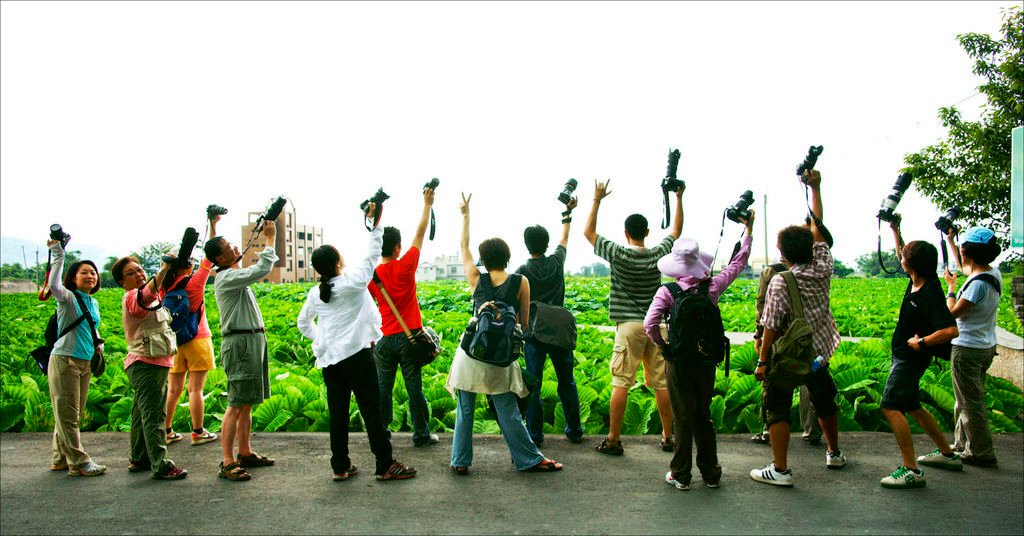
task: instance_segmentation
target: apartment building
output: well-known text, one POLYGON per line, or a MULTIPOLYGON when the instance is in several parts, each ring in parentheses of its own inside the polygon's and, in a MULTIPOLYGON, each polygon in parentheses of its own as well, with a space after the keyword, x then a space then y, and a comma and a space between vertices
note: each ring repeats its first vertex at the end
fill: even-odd
POLYGON ((466 280, 461 259, 458 255, 443 255, 435 258, 434 262, 421 262, 417 268, 416 279, 418 281, 453 280, 466 280))
MULTIPOLYGON (((284 283, 315 281, 317 277, 310 262, 313 250, 323 244, 322 227, 298 224, 294 212, 289 203, 278 218, 277 223, 276 252, 279 259, 270 273, 264 278, 263 282, 284 283)), ((253 246, 243 255, 242 266, 246 267, 255 264, 258 254, 265 246, 265 239, 260 236, 255 239, 253 246)), ((248 223, 241 228, 242 238, 240 244, 247 244, 251 238, 259 217, 264 212, 249 212, 248 223)))

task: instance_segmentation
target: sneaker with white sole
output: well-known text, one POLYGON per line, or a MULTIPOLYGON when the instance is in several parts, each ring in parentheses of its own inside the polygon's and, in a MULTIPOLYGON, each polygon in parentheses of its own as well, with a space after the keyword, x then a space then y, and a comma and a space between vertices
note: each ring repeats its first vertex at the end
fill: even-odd
POLYGON ((751 470, 750 475, 753 480, 773 485, 788 487, 792 487, 794 480, 791 469, 781 472, 776 469, 773 462, 763 468, 751 470))
POLYGON ((826 467, 830 469, 839 469, 843 467, 847 464, 847 460, 844 454, 840 451, 835 452, 827 451, 826 456, 826 467))
POLYGON ((880 483, 882 487, 893 489, 901 489, 925 487, 926 483, 923 470, 912 470, 900 465, 889 475, 881 479, 880 483))
POLYGON ((960 455, 954 452, 951 456, 947 456, 941 453, 940 449, 936 449, 928 454, 920 456, 916 459, 918 464, 950 470, 957 471, 963 471, 963 466, 960 455))
POLYGON ((90 460, 90 461, 74 466, 69 466, 68 475, 73 476, 95 476, 103 474, 107 468, 105 465, 97 464, 90 460))
POLYGON ((674 478, 672 471, 668 471, 665 476, 665 482, 670 485, 674 486, 676 489, 686 491, 690 489, 690 485, 674 478))
POLYGON ((192 432, 191 437, 191 445, 196 446, 216 441, 218 437, 217 434, 210 432, 204 429, 202 433, 198 433, 192 432))

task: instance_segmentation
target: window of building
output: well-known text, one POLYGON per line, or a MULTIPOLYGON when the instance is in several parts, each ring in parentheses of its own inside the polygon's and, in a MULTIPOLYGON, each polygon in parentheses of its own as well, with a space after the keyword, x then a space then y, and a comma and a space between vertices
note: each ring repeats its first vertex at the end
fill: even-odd
POLYGON ((299 269, 304 268, 304 262, 303 260, 299 260, 298 263, 298 267, 301 268, 299 269))
POLYGON ((312 247, 307 247, 307 252, 310 254, 312 254, 312 247))
POLYGON ((301 231, 297 233, 297 238, 300 240, 305 240, 306 238, 306 233, 301 231))

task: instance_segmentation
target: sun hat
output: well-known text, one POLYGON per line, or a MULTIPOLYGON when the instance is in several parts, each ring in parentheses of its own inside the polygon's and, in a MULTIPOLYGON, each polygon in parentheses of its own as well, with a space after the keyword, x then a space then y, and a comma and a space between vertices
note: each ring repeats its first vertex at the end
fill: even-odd
POLYGON ((976 226, 968 229, 965 233, 963 242, 968 243, 987 244, 994 236, 994 232, 986 227, 976 226))
POLYGON ((685 276, 703 279, 709 277, 711 270, 710 266, 713 261, 712 256, 701 251, 698 243, 694 239, 682 239, 675 240, 671 252, 660 259, 657 264, 660 271, 665 275, 673 278, 677 278, 685 276))

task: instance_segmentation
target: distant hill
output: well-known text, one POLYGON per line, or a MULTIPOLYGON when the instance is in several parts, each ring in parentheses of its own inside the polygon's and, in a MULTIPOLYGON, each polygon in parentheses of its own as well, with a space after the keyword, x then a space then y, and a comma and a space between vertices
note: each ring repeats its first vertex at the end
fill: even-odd
MULTIPOLYGON (((6 236, 0 236, 0 264, 26 264, 30 267, 36 265, 36 253, 38 249, 38 262, 45 264, 47 257, 47 249, 44 242, 26 240, 21 238, 6 236)), ((73 241, 67 246, 71 250, 78 250, 82 252, 82 258, 94 260, 101 268, 108 257, 119 253, 104 247, 88 244, 78 243, 73 241)))

